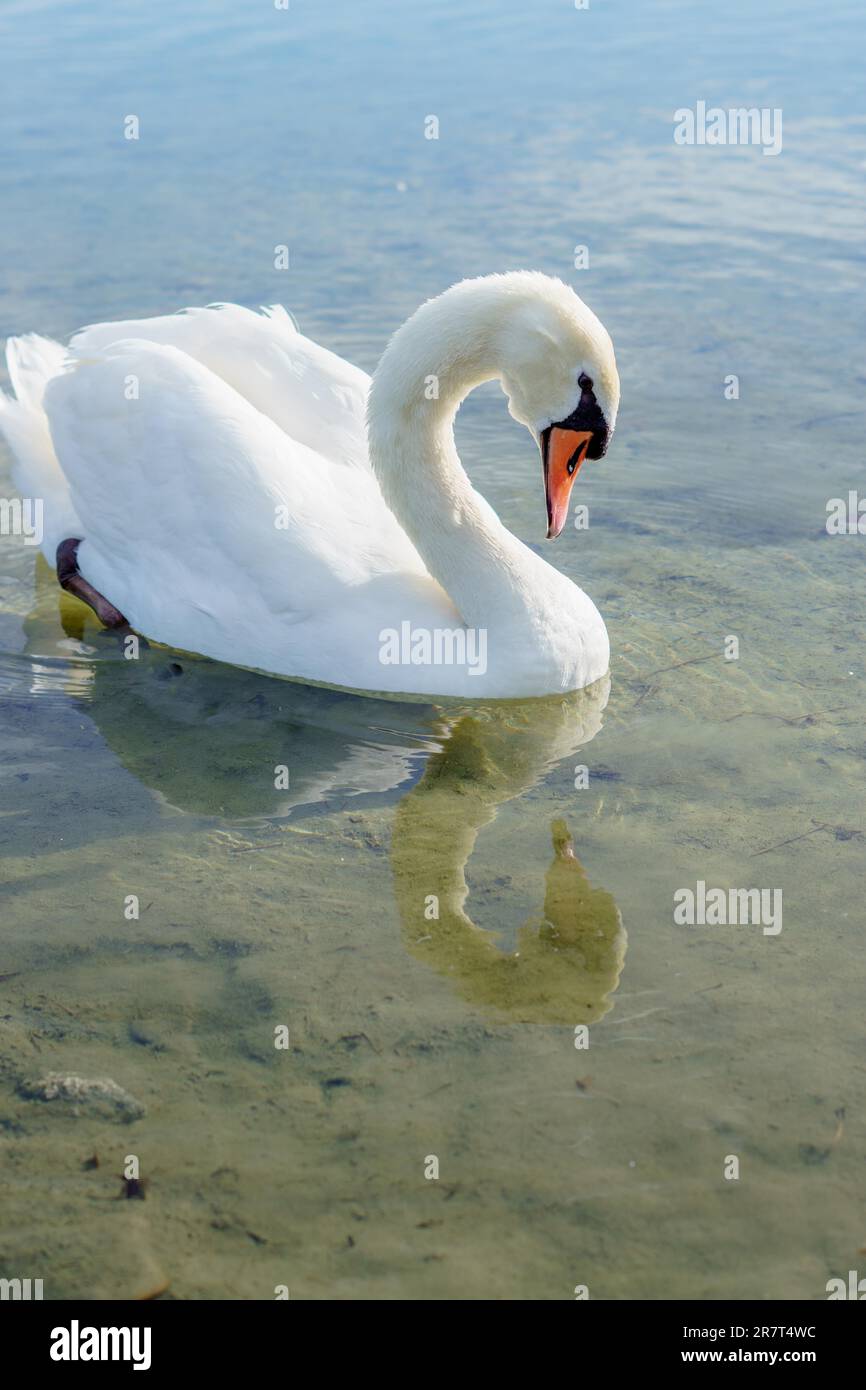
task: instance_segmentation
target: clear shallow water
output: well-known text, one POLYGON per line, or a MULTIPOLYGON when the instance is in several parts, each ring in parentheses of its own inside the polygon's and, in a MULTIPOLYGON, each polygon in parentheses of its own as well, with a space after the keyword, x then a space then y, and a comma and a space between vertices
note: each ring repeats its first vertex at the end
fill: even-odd
MULTIPOLYGON (((477 708, 371 700, 279 682, 153 649, 131 664, 17 539, 0 539, 0 724, 2 728, 2 1152, 5 1198, 0 1274, 44 1277, 47 1296, 138 1296, 170 1281, 168 1296, 268 1298, 281 1283, 296 1297, 567 1298, 584 1282, 593 1297, 823 1298, 826 1279, 862 1264, 865 1054, 862 1032, 863 538, 826 536, 825 503, 862 479, 863 123, 857 112, 856 6, 781 5, 710 12, 680 3, 571 11, 564 4, 303 6, 283 14, 260 4, 6 6, 0 19, 4 169, 0 330, 65 334, 86 322, 219 299, 286 303, 309 333, 371 369, 389 334, 422 298, 464 275, 527 264, 569 278, 612 329, 624 385, 620 425, 608 460, 580 477, 591 528, 566 532, 550 557, 589 590, 609 622, 611 685, 572 700, 477 708), (671 113, 696 101, 783 107, 784 152, 675 147, 671 113), (673 893, 697 882, 783 889, 784 929, 674 926, 673 893), (20 1096, 20 1083, 54 1072, 112 1078, 147 1107, 135 1123, 20 1096), (129 1152, 151 1182, 145 1203, 114 1201, 129 1152), (435 933, 422 914, 430 892, 444 905, 435 933), (292 270, 273 271, 273 246, 291 245, 292 270), (138 144, 120 138, 128 112, 142 119, 138 144), (590 1050, 574 1051, 574 1026, 592 1023, 590 1050), (275 764, 290 765, 290 791, 273 789, 275 764), (590 270, 572 269, 574 245, 590 246, 590 270), (440 141, 422 139, 426 114, 439 114, 440 141), (740 1156, 740 1181, 723 1180, 726 1155, 740 1156), (727 374, 740 376, 740 400, 723 399, 727 374), (290 1027, 291 1050, 273 1049, 278 1024, 290 1027), (740 637, 738 661, 721 656, 727 634, 740 637), (127 894, 140 897, 140 920, 123 918, 127 894), (423 1178, 428 1154, 440 1158, 439 1182, 423 1178)), ((471 475, 519 536, 540 540, 544 513, 537 458, 491 387, 464 408, 458 438, 471 475)))

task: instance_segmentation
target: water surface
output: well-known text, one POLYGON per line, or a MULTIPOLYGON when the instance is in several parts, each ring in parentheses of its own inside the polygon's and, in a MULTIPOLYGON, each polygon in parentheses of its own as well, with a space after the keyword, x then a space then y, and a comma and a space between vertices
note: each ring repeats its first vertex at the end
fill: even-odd
MULTIPOLYGON (((611 681, 570 699, 482 706, 369 699, 275 680, 154 648, 132 663, 18 538, 0 538, 0 669, 2 900, 0 1079, 4 1214, 0 1274, 44 1279, 46 1296, 269 1298, 284 1284, 295 1298, 570 1298, 580 1283, 596 1298, 815 1298, 862 1259, 866 1068, 862 1020, 864 538, 827 536, 826 504, 862 479, 864 121, 858 112, 857 5, 796 3, 590 7, 516 3, 267 5, 14 0, 0 15, 0 108, 4 154, 0 331, 65 335, 85 323, 219 300, 286 304, 310 334, 371 370, 391 332, 419 301, 463 276, 528 265, 568 279, 610 326, 624 383, 620 423, 608 459, 580 475, 591 526, 565 533, 549 557, 594 597, 612 634, 611 681), (784 149, 675 147, 672 113, 696 102, 783 108, 784 149), (695 883, 783 890, 784 928, 675 926, 672 895, 695 883), (22 1095, 21 1086, 51 1072, 113 1079, 147 1109, 138 1121, 22 1095), (146 1202, 116 1200, 128 1154, 149 1180, 146 1202), (141 140, 121 138, 127 114, 140 116, 141 140), (290 271, 274 270, 273 247, 290 246, 290 271), (440 140, 423 139, 427 115, 439 115, 440 140), (574 246, 589 247, 589 269, 574 269, 574 246), (290 767, 289 789, 274 787, 274 766, 290 767)), ((539 543, 545 521, 538 458, 491 385, 462 410, 457 439, 473 479, 518 536, 539 543)), ((8 454, 0 452, 0 493, 10 494, 8 454)))

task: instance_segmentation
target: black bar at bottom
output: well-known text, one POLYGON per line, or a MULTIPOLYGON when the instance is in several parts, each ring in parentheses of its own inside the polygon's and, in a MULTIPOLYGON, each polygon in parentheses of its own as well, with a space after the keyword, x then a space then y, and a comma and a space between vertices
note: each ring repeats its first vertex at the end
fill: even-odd
MULTIPOLYGON (((257 1374, 266 1366, 289 1368, 319 1357, 331 1376, 340 1351, 356 1373, 388 1365, 389 1327, 377 1325, 375 1307, 367 1302, 355 1336, 351 1303, 319 1304, 304 1301, 187 1303, 169 1299, 148 1303, 0 1302, 0 1330, 7 1353, 14 1347, 20 1367, 62 1378, 78 1374, 94 1375, 102 1368, 144 1375, 172 1373, 257 1374), (316 1309, 328 1321, 316 1328, 316 1309)), ((558 1344, 566 1359, 576 1358, 575 1372, 592 1367, 653 1372, 712 1365, 735 1368, 805 1365, 826 1374, 858 1361, 864 1328, 863 1314, 835 1302, 572 1302, 567 1313, 548 1326, 574 1340, 558 1344)), ((439 1356, 445 1373, 453 1374, 457 1350, 450 1339, 448 1317, 464 1345, 470 1326, 461 1327, 459 1304, 438 1302, 416 1308, 425 1347, 420 1374, 427 1382, 439 1356)), ((475 1322, 472 1336, 488 1373, 498 1354, 515 1355, 532 1327, 525 1309, 504 1327, 508 1342, 487 1342, 484 1327, 475 1322)), ((392 1332, 400 1344, 406 1334, 406 1310, 392 1332)), ((494 1303, 486 1316, 498 1321, 494 1303)), ((400 1358, 406 1373, 405 1348, 400 1358)))

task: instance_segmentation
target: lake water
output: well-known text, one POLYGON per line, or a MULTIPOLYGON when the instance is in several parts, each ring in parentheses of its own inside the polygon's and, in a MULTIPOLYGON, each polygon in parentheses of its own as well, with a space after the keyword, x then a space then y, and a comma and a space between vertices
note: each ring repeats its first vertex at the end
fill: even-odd
MULTIPOLYGON (((864 124, 861 6, 787 0, 570 6, 565 0, 342 3, 158 0, 145 6, 12 0, 0 13, 2 164, 0 336, 31 329, 61 338, 85 323, 221 300, 287 304, 305 332, 371 370, 391 333, 422 299, 464 276, 525 266, 566 277, 608 324, 616 345, 624 396, 613 448, 579 483, 592 522, 545 552, 595 598, 612 636, 611 682, 569 699, 468 707, 370 699, 273 680, 153 648, 131 663, 18 537, 0 537, 1 894, 0 1129, 4 1189, 0 1276, 44 1278, 46 1297, 274 1298, 473 1298, 570 1299, 582 1284, 593 1298, 824 1298, 827 1279, 864 1265, 866 1152, 863 917, 864 809, 864 536, 827 534, 827 502, 863 485, 864 124), (698 103, 782 109, 783 149, 675 145, 672 112, 698 103), (674 893, 697 886, 782 890, 783 927, 675 924, 674 893), (110 1079, 123 1090, 49 1099, 52 1075, 110 1079), (117 1200, 129 1155, 147 1182, 146 1201, 117 1200), (274 790, 274 765, 290 766, 290 790, 274 790), (290 246, 290 270, 274 269, 276 244, 290 246), (122 138, 127 115, 140 118, 140 140, 122 138), (440 921, 424 918, 429 894, 440 897, 440 921)), ((461 411, 457 439, 471 477, 518 536, 541 541, 544 504, 536 451, 489 386, 461 411)), ((0 449, 0 494, 11 495, 8 453, 0 449)))

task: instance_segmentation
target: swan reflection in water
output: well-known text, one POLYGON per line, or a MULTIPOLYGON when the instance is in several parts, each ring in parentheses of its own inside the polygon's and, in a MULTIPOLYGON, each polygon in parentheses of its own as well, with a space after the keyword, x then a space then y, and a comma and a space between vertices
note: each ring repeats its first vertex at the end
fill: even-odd
POLYGON ((558 704, 560 716, 579 716, 592 690, 566 700, 533 702, 503 711, 488 709, 488 723, 466 715, 453 725, 443 746, 429 757, 422 779, 398 804, 392 839, 392 863, 404 941, 412 954, 451 980, 464 998, 478 1006, 491 1006, 520 1021, 571 1024, 595 1022, 607 1013, 624 963, 626 936, 616 904, 610 892, 591 885, 574 852, 573 841, 565 819, 552 821, 552 857, 546 872, 542 913, 519 929, 517 949, 509 954, 498 948, 495 935, 477 928, 464 909, 467 892, 465 870, 480 830, 495 818, 498 805, 528 789, 549 766, 540 747, 546 723, 558 704), (542 760, 533 770, 524 739, 542 760))
POLYGON ((501 951, 494 934, 477 928, 466 912, 466 868, 480 830, 495 820, 499 806, 528 792, 555 766, 596 736, 609 693, 608 678, 572 695, 478 705, 371 697, 281 680, 143 644, 137 661, 124 659, 122 641, 98 627, 80 603, 64 595, 59 602, 65 640, 57 640, 57 591, 47 566, 41 565, 37 605, 27 622, 30 691, 73 694, 125 768, 168 803, 186 813, 271 822, 341 807, 397 801, 391 840, 391 865, 403 940, 410 954, 445 977, 474 1006, 500 1011, 518 1021, 567 1024, 592 1023, 607 1014, 624 963, 626 936, 615 901, 608 891, 591 885, 577 857, 566 821, 554 820, 540 914, 520 927, 516 951, 501 951), (275 766, 289 767, 289 791, 274 787, 275 766), (429 920, 431 898, 436 900, 438 915, 429 920))

